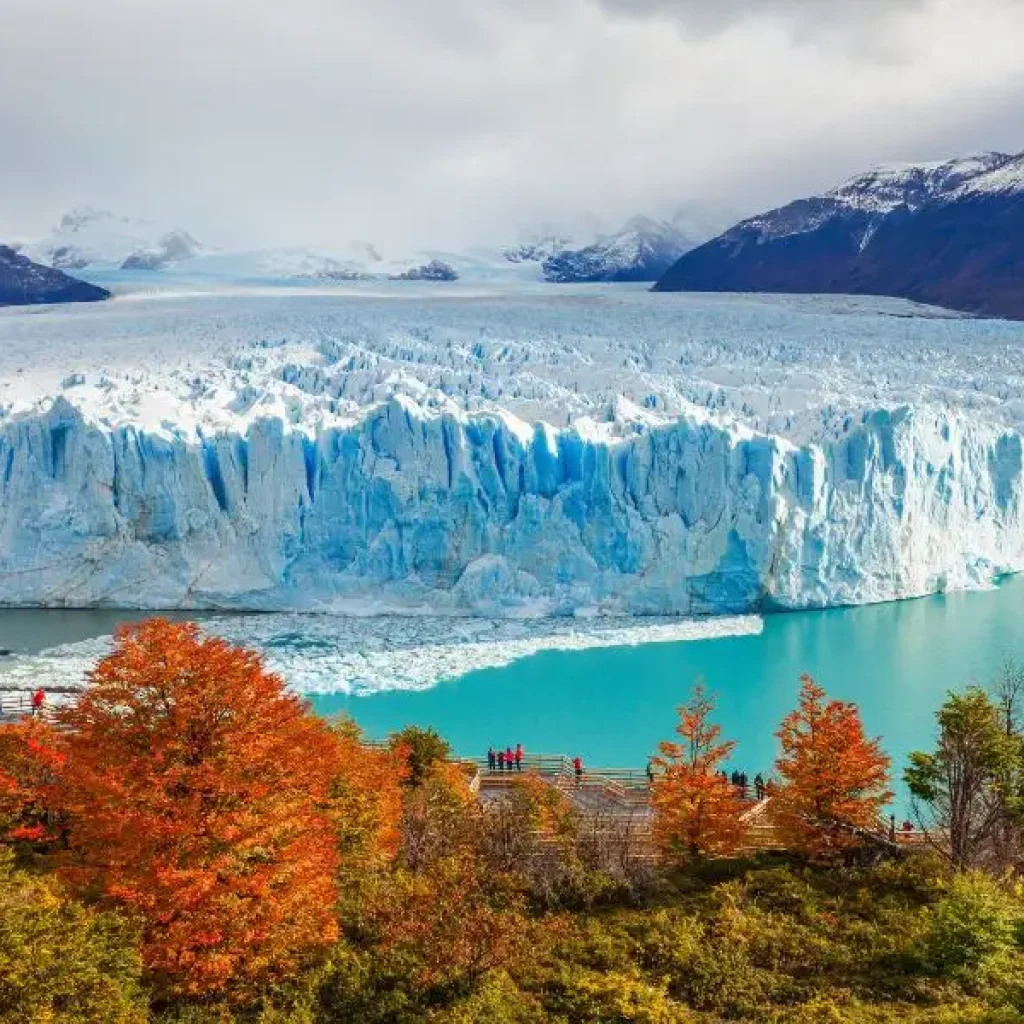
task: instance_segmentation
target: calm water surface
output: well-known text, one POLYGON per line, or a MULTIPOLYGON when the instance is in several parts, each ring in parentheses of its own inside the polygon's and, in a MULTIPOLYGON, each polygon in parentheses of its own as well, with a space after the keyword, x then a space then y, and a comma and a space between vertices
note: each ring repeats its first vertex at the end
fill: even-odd
POLYGON ((907 753, 930 743, 934 735, 934 713, 947 691, 973 681, 989 683, 1007 656, 1024 661, 1024 577, 1016 577, 992 591, 957 594, 882 605, 766 617, 762 635, 576 652, 544 652, 501 669, 479 671, 423 692, 387 692, 367 697, 323 696, 313 702, 322 713, 348 712, 373 736, 382 736, 407 724, 434 725, 461 753, 480 755, 489 744, 523 743, 531 751, 579 753, 591 764, 641 766, 660 740, 670 738, 676 721, 674 709, 700 677, 719 696, 718 716, 727 736, 739 740, 734 762, 751 773, 769 769, 777 750, 773 733, 782 717, 795 705, 801 672, 810 672, 833 696, 858 702, 868 732, 880 736, 900 772, 907 753))
MULTIPOLYGON (((767 617, 762 635, 572 652, 544 652, 503 668, 476 672, 420 692, 389 691, 366 696, 315 696, 314 707, 324 714, 349 713, 373 736, 381 737, 407 724, 434 725, 463 754, 482 754, 489 744, 523 743, 530 751, 578 753, 594 765, 642 765, 661 739, 670 738, 675 722, 674 709, 699 677, 719 696, 719 718, 727 735, 740 741, 734 761, 751 774, 770 767, 775 751, 774 729, 794 704, 801 672, 810 672, 835 696, 858 702, 868 731, 880 736, 900 768, 908 751, 928 744, 934 735, 934 713, 946 691, 971 681, 990 682, 1007 656, 1024 661, 1024 577, 1016 577, 993 590, 866 607, 767 617)), ((0 647, 25 653, 110 632, 116 622, 140 618, 138 614, 110 611, 68 612, 0 610, 0 647)))

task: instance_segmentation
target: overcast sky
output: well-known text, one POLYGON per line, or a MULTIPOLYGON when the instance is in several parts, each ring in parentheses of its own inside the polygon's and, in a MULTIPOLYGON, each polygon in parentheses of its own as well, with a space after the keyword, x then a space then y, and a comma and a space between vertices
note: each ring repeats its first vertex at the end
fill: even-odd
POLYGON ((876 162, 928 159, 983 149, 1024 150, 1024 0, 88 0, 0 0, 0 238, 38 237, 67 207, 87 203, 189 229, 203 241, 227 246, 371 239, 385 248, 505 240, 519 228, 591 212, 612 223, 639 211, 663 215, 690 199, 713 200, 750 212, 824 187, 876 162))

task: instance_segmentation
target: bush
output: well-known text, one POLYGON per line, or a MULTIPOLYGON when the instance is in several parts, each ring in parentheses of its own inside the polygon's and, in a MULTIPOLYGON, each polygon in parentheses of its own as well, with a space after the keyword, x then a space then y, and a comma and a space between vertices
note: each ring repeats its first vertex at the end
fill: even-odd
POLYGON ((924 959, 938 974, 979 982, 993 969, 998 969, 1016 948, 1016 932, 1021 916, 1021 910, 1014 900, 989 877, 978 872, 970 872, 954 876, 947 890, 930 911, 928 928, 924 941, 924 959))
POLYGON ((142 1024, 147 1020, 146 1003, 139 982, 141 967, 136 934, 126 921, 113 913, 97 913, 65 897, 55 884, 14 869, 12 853, 0 848, 0 1023, 5 1024, 97 1024, 142 1024))
POLYGON ((405 749, 409 771, 407 781, 410 786, 418 786, 426 779, 432 766, 438 762, 446 760, 451 756, 452 751, 449 743, 440 736, 434 729, 410 726, 390 736, 391 749, 405 749))

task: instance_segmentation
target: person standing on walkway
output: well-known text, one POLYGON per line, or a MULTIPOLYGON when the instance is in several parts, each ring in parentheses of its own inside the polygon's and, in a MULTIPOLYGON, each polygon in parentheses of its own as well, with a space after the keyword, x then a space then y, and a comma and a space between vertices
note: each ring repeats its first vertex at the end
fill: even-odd
POLYGON ((515 754, 511 745, 509 745, 506 750, 506 767, 508 771, 512 771, 514 768, 515 754))
POLYGON ((45 691, 41 688, 39 688, 32 694, 31 701, 32 716, 36 716, 41 715, 45 701, 45 691))
POLYGON ((496 764, 496 754, 492 745, 488 750, 487 755, 488 770, 492 772, 495 770, 496 764))
POLYGON ((497 755, 498 770, 503 771, 505 767, 505 752, 499 748, 497 755))
POLYGON ((518 772, 522 772, 523 751, 523 747, 521 743, 518 743, 515 750, 515 767, 518 772))
POLYGON ((583 763, 581 757, 578 755, 573 758, 573 767, 577 786, 582 781, 583 773, 583 763))
POLYGON ((646 768, 646 774, 649 786, 653 786, 654 780, 654 769, 653 760, 649 757, 646 768))
POLYGON ((754 780, 754 784, 756 800, 759 802, 763 800, 765 796, 765 785, 763 777, 761 773, 756 773, 754 780))

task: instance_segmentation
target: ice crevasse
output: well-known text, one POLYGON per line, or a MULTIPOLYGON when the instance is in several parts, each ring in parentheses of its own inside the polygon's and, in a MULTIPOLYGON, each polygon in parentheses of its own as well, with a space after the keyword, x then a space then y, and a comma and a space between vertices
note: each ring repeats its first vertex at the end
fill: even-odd
POLYGON ((274 419, 257 420, 242 434, 166 435, 91 423, 66 398, 0 425, 0 603, 11 605, 394 611, 489 615, 603 613, 690 615, 864 603, 974 585, 1024 566, 1021 436, 1008 427, 973 420, 944 407, 918 406, 868 412, 839 439, 803 444, 694 416, 612 438, 525 424, 500 414, 430 413, 397 396, 367 410, 353 423, 307 434, 274 419))

